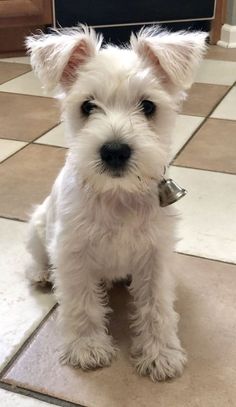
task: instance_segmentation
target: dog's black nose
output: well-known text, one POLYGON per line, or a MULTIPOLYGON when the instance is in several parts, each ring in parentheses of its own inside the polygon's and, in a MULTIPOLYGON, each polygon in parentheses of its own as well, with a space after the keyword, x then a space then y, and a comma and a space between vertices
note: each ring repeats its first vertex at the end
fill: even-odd
POLYGON ((111 142, 103 145, 100 150, 100 154, 103 162, 105 162, 110 168, 114 169, 118 169, 123 168, 130 157, 131 155, 131 149, 129 145, 125 143, 115 142, 111 142))

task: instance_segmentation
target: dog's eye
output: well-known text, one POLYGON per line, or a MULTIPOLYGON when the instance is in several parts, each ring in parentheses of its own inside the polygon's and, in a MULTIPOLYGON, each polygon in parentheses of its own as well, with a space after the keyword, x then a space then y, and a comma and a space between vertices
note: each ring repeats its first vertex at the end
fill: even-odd
POLYGON ((140 102, 141 108, 142 110, 147 117, 148 117, 154 114, 156 110, 156 106, 152 101, 148 100, 143 100, 140 102))
POLYGON ((81 110, 82 112, 85 116, 89 116, 91 113, 96 107, 96 106, 92 101, 88 100, 87 100, 83 102, 81 106, 81 110))

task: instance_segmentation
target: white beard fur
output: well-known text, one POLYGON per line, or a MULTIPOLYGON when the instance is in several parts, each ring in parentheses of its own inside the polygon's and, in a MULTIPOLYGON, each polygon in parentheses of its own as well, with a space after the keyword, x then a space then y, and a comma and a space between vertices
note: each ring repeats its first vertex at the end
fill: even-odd
POLYGON ((181 345, 177 335, 178 316, 174 309, 174 287, 171 270, 175 239, 176 212, 173 207, 160 208, 158 194, 158 185, 169 162, 171 139, 178 108, 183 100, 184 90, 191 85, 197 67, 204 51, 206 33, 169 33, 156 28, 141 31, 136 37, 132 35, 130 48, 122 49, 112 46, 101 47, 101 38, 97 38, 93 30, 83 27, 53 34, 29 38, 27 42, 31 55, 32 64, 39 77, 47 88, 58 88, 63 95, 62 107, 69 149, 65 165, 56 180, 49 196, 34 212, 29 223, 28 249, 32 256, 32 261, 27 268, 27 276, 33 284, 52 280, 59 303, 59 321, 64 339, 64 345, 61 358, 62 362, 88 369, 109 365, 117 350, 107 330, 109 308, 106 301, 106 294, 101 281, 111 281, 132 275, 132 282, 129 289, 134 300, 135 310, 131 319, 131 326, 134 332, 131 353, 137 371, 142 375, 147 375, 154 381, 174 377, 182 373, 186 360, 186 354, 181 345), (119 177, 115 177, 101 165, 101 159, 98 152, 102 145, 117 139, 131 146, 132 153, 127 170, 119 177), (157 106, 155 114, 146 118, 139 105, 142 99, 151 100, 157 106), (92 98, 97 107, 88 118, 81 114, 80 105, 88 98, 92 98))

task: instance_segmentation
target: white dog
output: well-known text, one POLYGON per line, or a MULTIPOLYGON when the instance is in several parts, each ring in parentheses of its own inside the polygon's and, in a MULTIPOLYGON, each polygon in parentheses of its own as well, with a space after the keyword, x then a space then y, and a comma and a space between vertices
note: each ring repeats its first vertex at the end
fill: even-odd
POLYGON ((32 255, 32 262, 28 268, 28 275, 32 282, 40 282, 52 279, 60 305, 59 319, 65 339, 62 360, 66 363, 88 369, 109 365, 116 352, 112 337, 107 333, 108 309, 103 281, 110 281, 132 275, 130 292, 134 300, 134 311, 131 324, 134 334, 131 352, 137 371, 142 375, 149 375, 153 381, 174 377, 182 372, 187 357, 177 336, 178 316, 173 308, 174 296, 172 280, 170 276, 175 239, 175 229, 176 217, 172 207, 161 208, 158 196, 158 187, 170 157, 171 135, 184 92, 192 84, 195 71, 204 52, 206 34, 201 32, 185 32, 171 33, 155 28, 141 30, 138 35, 132 35, 129 47, 120 48, 110 45, 102 45, 102 38, 86 26, 29 38, 27 44, 31 54, 32 65, 46 89, 59 89, 62 94, 62 107, 69 150, 65 164, 55 182, 51 193, 35 211, 30 222, 29 250, 32 255), (52 277, 50 269, 54 269, 52 277))

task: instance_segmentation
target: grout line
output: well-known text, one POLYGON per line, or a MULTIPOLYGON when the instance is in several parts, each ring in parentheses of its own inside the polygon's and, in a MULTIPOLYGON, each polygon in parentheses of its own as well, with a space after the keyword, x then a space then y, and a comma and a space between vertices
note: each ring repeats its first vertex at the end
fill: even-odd
MULTIPOLYGON (((226 92, 218 101, 213 107, 210 111, 205 118, 195 130, 191 136, 181 148, 174 157, 169 164, 170 166, 175 161, 185 148, 187 145, 193 138, 200 129, 206 122, 214 111, 223 100, 233 88, 235 86, 236 82, 236 80, 228 89, 226 92)), ((178 113, 181 114, 181 113, 182 112, 178 113)))
POLYGON ((195 114, 185 113, 182 111, 178 111, 177 114, 178 112, 178 116, 183 116, 192 117, 205 118, 205 116, 203 115, 195 114))
MULTIPOLYGON (((220 121, 235 122, 236 122, 236 119, 232 119, 220 117, 214 117, 211 116, 207 118, 209 119, 213 119, 211 120, 218 121, 216 120, 220 121)), ((202 116, 197 116, 200 117, 202 116)), ((197 117, 196 115, 195 117, 197 117)))
POLYGON ((79 404, 71 402, 55 397, 51 396, 32 390, 26 389, 26 388, 13 385, 6 383, 0 383, 0 388, 1 388, 10 392, 11 392, 31 398, 39 400, 49 404, 58 406, 63 407, 86 407, 79 404))
POLYGON ((209 117, 209 119, 215 120, 224 121, 235 123, 236 123, 236 119, 232 119, 220 117, 211 117, 213 116, 209 117))
POLYGON ((22 53, 23 54, 16 52, 15 54, 14 52, 12 53, 16 55, 14 55, 13 56, 11 52, 7 53, 1 53, 0 51, 0 62, 5 62, 13 64, 22 64, 31 66, 30 62, 16 61, 14 61, 11 59, 28 58, 26 57, 31 58, 27 55, 22 53))
POLYGON ((234 263, 229 261, 225 261, 218 259, 210 258, 198 255, 196 255, 179 251, 175 250, 174 253, 185 256, 197 258, 201 260, 206 260, 208 261, 222 263, 220 264, 232 265, 236 267, 236 263, 234 263))
POLYGON ((223 100, 234 87, 236 83, 236 80, 228 89, 224 95, 223 95, 221 99, 219 99, 219 100, 209 113, 207 117, 209 118, 213 112, 223 100))
MULTIPOLYGON (((30 141, 29 145, 30 144, 33 144, 34 143, 40 138, 45 135, 50 131, 57 127, 58 126, 63 122, 61 121, 59 121, 48 130, 47 130, 44 132, 39 136, 34 139, 35 140, 30 141)), ((44 143, 35 143, 38 144, 42 144, 44 143)), ((46 145, 47 145, 49 144, 44 144, 46 145)), ((59 145, 58 147, 60 147, 59 145)))
POLYGON ((174 164, 173 163, 178 157, 182 152, 190 141, 192 140, 195 135, 205 123, 208 119, 208 116, 206 116, 197 127, 193 132, 192 135, 191 135, 180 149, 173 158, 169 164, 169 166, 174 164))
POLYGON ((29 143, 29 142, 24 140, 14 139, 2 137, 0 135, 0 140, 5 141, 11 141, 9 142, 13 141, 12 142, 22 143, 26 144, 24 143, 29 143))
MULTIPOLYGON (((44 132, 39 136, 35 138, 35 139, 28 142, 23 142, 27 143, 18 150, 11 154, 0 162, 0 165, 4 163, 8 160, 27 147, 31 145, 42 145, 56 148, 60 148, 65 149, 66 147, 59 146, 55 145, 51 145, 42 143, 35 143, 37 140, 59 125, 62 122, 59 122, 52 127, 44 132)), ((11 141, 12 139, 1 139, 3 140, 7 140, 11 141)), ((22 140, 13 140, 14 141, 21 141, 22 143, 22 140)))
POLYGON ((191 169, 199 171, 211 172, 215 173, 228 175, 235 176, 236 174, 236 173, 226 172, 228 171, 216 170, 204 168, 192 167, 190 166, 177 164, 171 163, 170 166, 173 167, 183 168, 187 169, 191 169))
POLYGON ((32 97, 46 99, 53 99, 55 101, 58 99, 54 96, 46 96, 31 94, 20 93, 16 92, 12 92, 1 90, 1 84, 0 87, 0 93, 5 93, 11 95, 18 95, 32 97))
POLYGON ((26 223, 29 221, 25 220, 18 218, 14 217, 10 217, 2 215, 0 215, 0 219, 4 219, 9 220, 23 222, 21 223, 26 223))
MULTIPOLYGON (((27 143, 18 150, 11 154, 1 161, 0 165, 6 162, 6 161, 14 156, 21 151, 27 147, 30 143, 27 143)), ((19 140, 15 140, 13 141, 17 141, 19 140)))
POLYGON ((68 150, 68 147, 65 147, 54 144, 48 144, 40 142, 34 142, 31 144, 35 144, 41 146, 39 145, 49 147, 54 147, 62 149, 68 150))
MULTIPOLYGON (((28 65, 30 67, 29 71, 22 73, 16 76, 15 77, 8 80, 0 84, 0 88, 3 85, 7 84, 7 83, 20 77, 21 76, 22 76, 32 71, 31 65, 27 64, 23 64, 26 65, 28 65)), ((16 64, 20 64, 22 63, 10 62, 12 65, 16 64)), ((2 61, 0 61, 0 63, 5 63, 2 61)))
POLYGON ((37 334, 41 328, 51 315, 56 309, 58 305, 57 302, 49 311, 40 322, 38 325, 28 337, 16 352, 9 361, 3 368, 1 372, 0 373, 0 382, 2 381, 3 377, 5 374, 12 366, 18 358, 25 350, 37 334))

